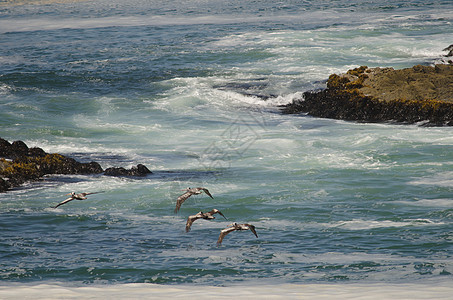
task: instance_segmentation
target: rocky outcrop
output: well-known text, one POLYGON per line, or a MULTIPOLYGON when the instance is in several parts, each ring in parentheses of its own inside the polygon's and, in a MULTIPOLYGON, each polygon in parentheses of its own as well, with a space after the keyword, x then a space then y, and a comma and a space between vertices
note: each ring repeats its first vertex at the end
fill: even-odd
MULTIPOLYGON (((35 147, 30 149, 23 141, 16 141, 11 143, 4 139, 0 138, 0 193, 9 189, 20 185, 28 181, 38 180, 45 175, 52 174, 100 174, 105 172, 98 162, 83 163, 79 162, 71 158, 56 153, 48 154, 43 149, 35 147)), ((140 164, 128 170, 123 168, 109 168, 105 171, 106 175, 117 176, 144 176, 152 172, 145 166, 140 164)))
POLYGON ((104 175, 113 176, 145 176, 152 173, 147 167, 142 164, 138 164, 138 165, 129 169, 126 169, 122 167, 111 167, 106 169, 104 173, 104 175))
POLYGON ((283 108, 283 113, 306 113, 311 116, 348 120, 370 122, 394 122, 410 124, 421 122, 425 125, 436 126, 448 125, 453 127, 453 65, 447 64, 446 65, 424 66, 418 65, 411 68, 396 70, 392 68, 369 68, 365 66, 351 70, 341 75, 332 74, 327 81, 327 89, 311 92, 305 92, 302 99, 294 101, 283 108))
POLYGON ((447 57, 452 57, 453 55, 453 44, 449 46, 442 50, 444 51, 448 51, 448 53, 444 56, 447 57))

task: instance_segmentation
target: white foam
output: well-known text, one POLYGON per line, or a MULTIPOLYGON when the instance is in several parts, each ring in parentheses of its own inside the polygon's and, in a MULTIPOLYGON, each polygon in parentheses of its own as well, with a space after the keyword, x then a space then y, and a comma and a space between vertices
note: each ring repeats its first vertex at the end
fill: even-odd
MULTIPOLYGON (((326 264, 347 265, 370 261, 383 264, 387 264, 391 263, 400 264, 405 262, 409 263, 414 262, 412 258, 395 255, 377 254, 376 253, 370 254, 363 252, 355 252, 346 254, 338 252, 328 252, 316 254, 295 253, 281 252, 275 252, 271 260, 277 263, 285 263, 292 262, 308 264, 326 264)), ((437 261, 441 263, 445 261, 437 261)))
POLYGON ((429 185, 434 186, 449 187, 453 187, 453 172, 445 172, 441 173, 435 174, 429 177, 422 177, 411 181, 407 183, 409 184, 416 185, 429 185))
POLYGON ((330 227, 338 227, 350 230, 365 230, 379 228, 399 227, 414 226, 440 225, 445 224, 442 222, 434 222, 428 219, 414 219, 401 221, 397 221, 383 220, 381 221, 356 219, 358 220, 342 221, 333 223, 325 224, 325 226, 330 227))
POLYGON ((285 95, 280 95, 276 97, 272 98, 263 99, 259 97, 255 96, 245 96, 238 93, 233 92, 229 91, 224 91, 225 97, 240 103, 244 103, 249 105, 265 107, 275 107, 275 106, 288 104, 293 102, 293 100, 300 99, 302 98, 302 92, 298 92, 292 93, 285 95))
POLYGON ((14 92, 15 88, 13 86, 5 84, 5 83, 0 82, 0 95, 5 95, 10 94, 13 90, 14 92))
POLYGON ((453 207, 453 199, 449 198, 442 198, 438 199, 422 199, 411 201, 398 201, 399 203, 403 203, 406 205, 422 206, 431 207, 453 207))
POLYGON ((392 284, 373 283, 367 284, 287 284, 277 285, 273 284, 237 285, 222 287, 211 286, 165 285, 138 283, 111 285, 84 285, 80 286, 50 283, 26 284, 13 284, 0 286, 0 297, 4 299, 88 299, 149 299, 172 298, 223 299, 256 299, 261 297, 265 299, 349 299, 450 299, 453 292, 453 287, 450 282, 424 282, 422 283, 392 284))

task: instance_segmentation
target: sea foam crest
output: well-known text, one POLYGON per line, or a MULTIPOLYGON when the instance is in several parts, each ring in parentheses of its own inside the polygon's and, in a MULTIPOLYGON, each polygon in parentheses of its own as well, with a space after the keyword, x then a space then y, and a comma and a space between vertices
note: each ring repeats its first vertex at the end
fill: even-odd
POLYGON ((400 227, 411 226, 441 225, 445 223, 441 222, 435 222, 428 219, 416 219, 399 221, 381 220, 383 221, 355 219, 357 220, 343 221, 325 224, 327 227, 331 227, 342 228, 350 230, 364 230, 380 228, 400 227))
POLYGON ((426 177, 422 177, 408 182, 408 184, 415 185, 429 185, 434 186, 449 187, 453 187, 453 172, 442 172, 444 173, 439 173, 432 176, 426 177))
POLYGON ((15 90, 14 86, 10 85, 0 82, 0 95, 5 95, 9 94, 14 91, 15 91, 15 90))

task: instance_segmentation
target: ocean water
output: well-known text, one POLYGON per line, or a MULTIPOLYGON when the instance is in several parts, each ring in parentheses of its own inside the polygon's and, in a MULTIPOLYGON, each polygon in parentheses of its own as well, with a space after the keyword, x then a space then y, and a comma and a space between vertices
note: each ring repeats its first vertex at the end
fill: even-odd
POLYGON ((323 88, 329 75, 363 65, 400 68, 437 62, 445 52, 441 50, 453 42, 451 0, 301 1, 227 1, 207 0, 145 1, 136 0, 52 1, 0 1, 0 137, 64 154, 83 162, 98 161, 103 167, 145 165, 154 173, 142 178, 67 175, 50 176, 0 195, 0 299, 63 298, 186 297, 204 291, 204 296, 251 298, 258 296, 295 298, 444 299, 453 295, 453 129, 412 125, 356 123, 280 113, 279 106, 300 98, 304 91, 323 88), (185 187, 206 186, 215 199, 202 194, 188 198, 177 215, 173 212, 177 197, 185 187), (220 247, 215 244, 221 230, 233 222, 255 224, 258 238, 249 231, 229 233, 220 247), (187 216, 217 208, 229 219, 197 220, 188 234, 184 230, 187 216), (82 201, 74 201, 53 209, 70 192, 102 192, 82 201))

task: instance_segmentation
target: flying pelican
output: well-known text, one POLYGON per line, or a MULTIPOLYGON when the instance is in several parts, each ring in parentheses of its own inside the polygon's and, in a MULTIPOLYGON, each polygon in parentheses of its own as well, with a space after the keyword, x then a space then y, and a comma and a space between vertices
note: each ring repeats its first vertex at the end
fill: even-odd
POLYGON ((175 210, 174 210, 176 214, 178 212, 183 202, 191 196, 200 194, 203 192, 204 192, 210 197, 213 199, 213 197, 207 189, 202 187, 192 188, 189 187, 189 188, 182 190, 187 192, 183 193, 185 194, 180 195, 177 199, 175 210))
POLYGON ((200 211, 196 215, 192 215, 188 217, 186 225, 186 232, 189 232, 194 221, 198 220, 199 219, 203 219, 210 220, 215 219, 214 214, 218 213, 226 219, 227 219, 222 213, 222 212, 217 209, 216 209, 211 210, 211 211, 204 213, 200 211))
POLYGON ((258 238, 255 228, 256 227, 250 224, 241 224, 233 223, 228 227, 222 230, 219 236, 217 243, 218 247, 222 242, 225 236, 231 232, 238 230, 240 231, 245 230, 249 230, 258 238))
POLYGON ((71 193, 65 195, 71 195, 70 197, 65 200, 61 202, 52 208, 56 208, 73 200, 84 200, 88 198, 86 196, 91 194, 102 193, 102 192, 81 193, 76 194, 75 192, 71 192, 71 193))

